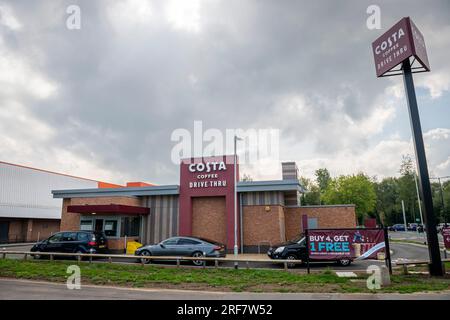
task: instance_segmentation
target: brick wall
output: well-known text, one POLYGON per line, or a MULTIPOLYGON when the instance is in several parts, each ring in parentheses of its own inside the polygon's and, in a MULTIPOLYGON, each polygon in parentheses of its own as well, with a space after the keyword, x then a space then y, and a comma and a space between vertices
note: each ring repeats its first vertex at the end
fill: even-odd
POLYGON ((282 206, 277 205, 275 206, 243 206, 243 242, 244 246, 256 246, 262 242, 260 241, 267 241, 273 244, 279 243, 285 241, 285 214, 282 206))
POLYGON ((196 237, 202 237, 217 241, 225 244, 227 243, 226 208, 225 197, 201 197, 197 198, 192 198, 192 235, 196 237))
POLYGON ((356 228, 356 217, 355 206, 350 205, 348 206, 318 206, 287 208, 285 208, 286 236, 288 240, 296 237, 301 232, 302 220, 302 215, 306 214, 310 218, 318 218, 318 228, 356 228))

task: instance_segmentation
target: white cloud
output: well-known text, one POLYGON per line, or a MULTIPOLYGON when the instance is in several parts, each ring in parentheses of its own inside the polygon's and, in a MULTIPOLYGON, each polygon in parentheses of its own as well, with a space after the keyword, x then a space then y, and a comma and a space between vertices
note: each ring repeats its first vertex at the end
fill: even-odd
POLYGON ((200 31, 200 0, 167 0, 166 11, 167 18, 169 22, 174 28, 190 32, 195 32, 195 33, 200 31))
POLYGON ((1 25, 5 26, 14 31, 22 29, 22 25, 16 17, 13 12, 12 8, 9 6, 0 3, 0 27, 1 25))

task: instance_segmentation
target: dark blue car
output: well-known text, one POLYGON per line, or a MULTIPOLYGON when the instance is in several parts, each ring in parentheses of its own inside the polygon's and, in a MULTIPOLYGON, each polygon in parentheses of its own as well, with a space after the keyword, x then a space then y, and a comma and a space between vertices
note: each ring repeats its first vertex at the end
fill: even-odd
POLYGON ((389 227, 389 230, 392 231, 406 231, 405 226, 404 224, 394 224, 393 226, 389 227))

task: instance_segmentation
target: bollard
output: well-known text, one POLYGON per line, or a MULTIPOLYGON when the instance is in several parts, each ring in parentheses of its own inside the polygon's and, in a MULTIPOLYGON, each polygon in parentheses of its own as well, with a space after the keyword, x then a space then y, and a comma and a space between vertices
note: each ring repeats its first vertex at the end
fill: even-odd
POLYGON ((176 262, 177 266, 178 269, 180 266, 180 259, 177 258, 176 262))
POLYGON ((112 263, 112 257, 108 257, 108 262, 111 263, 112 263))
POLYGON ((215 260, 215 268, 218 268, 218 260, 215 260))
POLYGON ((27 260, 28 254, 26 252, 24 255, 24 260, 27 260))
POLYGON ((287 262, 284 262, 284 270, 287 271, 288 271, 288 267, 287 262))
POLYGON ((3 259, 7 258, 6 257, 6 253, 3 253, 2 256, 3 259))
POLYGON ((403 266, 403 273, 404 275, 408 275, 408 271, 407 266, 405 263, 403 266))
POLYGON ((92 263, 92 255, 90 255, 89 259, 89 263, 92 263))
POLYGON ((246 261, 246 269, 249 269, 249 263, 250 262, 246 261))
POLYGON ((391 283, 389 270, 386 266, 382 265, 384 266, 380 266, 381 276, 381 286, 384 287, 389 286, 391 283))
POLYGON ((50 254, 50 261, 53 261, 54 259, 52 254, 50 254))

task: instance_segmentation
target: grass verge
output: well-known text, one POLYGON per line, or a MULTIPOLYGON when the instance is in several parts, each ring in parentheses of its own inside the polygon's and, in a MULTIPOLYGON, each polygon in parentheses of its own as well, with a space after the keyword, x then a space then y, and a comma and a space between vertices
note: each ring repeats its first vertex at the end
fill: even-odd
MULTIPOLYGON (((328 270, 318 273, 307 274, 296 272, 287 272, 279 270, 248 269, 241 269, 237 270, 225 268, 216 269, 212 268, 177 268, 173 267, 130 265, 80 262, 82 284, 110 285, 117 286, 186 289, 220 291, 279 292, 345 292, 349 293, 374 292, 366 288, 366 275, 362 275, 357 279, 340 278, 328 270)), ((56 282, 65 282, 69 275, 66 271, 68 266, 77 263, 73 261, 31 261, 0 259, 0 277, 40 280, 56 282)), ((392 280, 392 285, 375 292, 392 292, 409 293, 423 291, 450 290, 450 278, 432 278, 421 275, 393 275, 392 280)))

